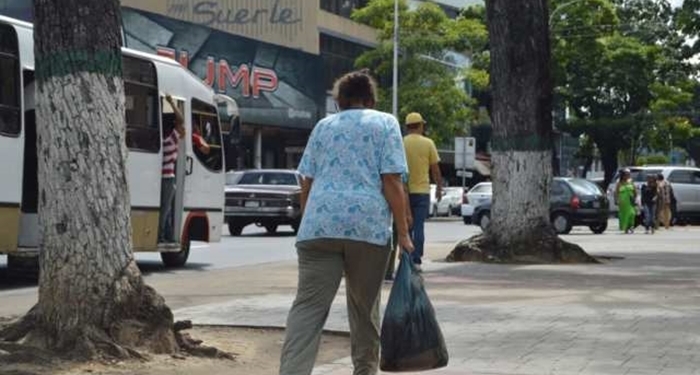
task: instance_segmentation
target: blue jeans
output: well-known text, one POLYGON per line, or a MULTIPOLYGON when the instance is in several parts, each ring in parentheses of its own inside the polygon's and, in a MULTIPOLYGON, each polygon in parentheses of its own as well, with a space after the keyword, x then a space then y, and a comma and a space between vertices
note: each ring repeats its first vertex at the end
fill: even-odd
POLYGON ((647 230, 648 230, 655 227, 656 215, 656 204, 646 204, 643 206, 644 214, 644 225, 647 230))
POLYGON ((421 264, 422 260, 421 259, 424 253, 424 249, 425 235, 424 231, 425 221, 429 215, 430 198, 430 194, 410 194, 409 197, 412 215, 413 217, 413 225, 410 231, 415 250, 410 256, 415 264, 421 264))

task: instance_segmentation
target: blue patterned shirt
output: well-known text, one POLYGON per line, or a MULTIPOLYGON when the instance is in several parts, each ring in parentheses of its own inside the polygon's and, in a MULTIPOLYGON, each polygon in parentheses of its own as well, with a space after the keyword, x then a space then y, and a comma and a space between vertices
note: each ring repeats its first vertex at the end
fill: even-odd
POLYGON ((400 128, 396 119, 387 113, 366 109, 354 109, 344 111, 321 120, 313 130, 298 169, 301 175, 314 179, 297 237, 298 242, 322 238, 347 239, 385 246, 391 237, 391 212, 382 191, 382 174, 407 174, 407 163, 400 128))

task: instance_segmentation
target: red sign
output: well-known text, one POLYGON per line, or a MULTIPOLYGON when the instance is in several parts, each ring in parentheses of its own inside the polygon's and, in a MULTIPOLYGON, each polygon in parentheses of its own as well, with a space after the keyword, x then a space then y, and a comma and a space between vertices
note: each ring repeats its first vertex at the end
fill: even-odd
MULTIPOLYGON (((216 88, 220 92, 226 92, 227 87, 229 86, 235 89, 241 86, 241 92, 244 97, 250 97, 259 98, 262 92, 276 92, 279 82, 275 71, 247 64, 242 64, 232 70, 228 62, 224 59, 219 60, 218 65, 213 57, 209 57, 207 60, 204 83, 213 88, 216 82, 216 88)), ((157 47, 157 54, 177 61, 186 68, 189 68, 189 55, 187 51, 180 51, 178 56, 176 50, 165 47, 157 47)))

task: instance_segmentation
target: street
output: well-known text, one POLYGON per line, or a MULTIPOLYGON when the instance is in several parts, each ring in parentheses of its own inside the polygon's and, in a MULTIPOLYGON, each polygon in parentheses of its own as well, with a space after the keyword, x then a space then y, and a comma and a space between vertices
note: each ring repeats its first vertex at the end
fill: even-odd
MULTIPOLYGON (((500 265, 473 263, 448 264, 442 261, 455 242, 477 233, 479 229, 454 219, 432 219, 426 225, 427 242, 424 269, 426 288, 436 310, 450 353, 450 365, 440 373, 480 375, 603 374, 699 374, 700 331, 696 323, 700 298, 697 292, 700 263, 697 252, 700 227, 676 227, 653 236, 640 233, 633 235, 618 234, 616 221, 611 219, 609 232, 596 236, 586 228, 577 228, 564 239, 580 244, 591 254, 603 260, 600 265, 500 265)), ((225 235, 219 244, 196 244, 188 266, 180 270, 163 269, 157 254, 138 254, 137 258, 149 284, 164 296, 176 319, 190 319, 197 324, 257 326, 284 326, 287 313, 295 294, 297 271, 291 231, 268 237, 259 228, 249 227, 241 238, 225 235)), ((6 279, 4 262, 0 269, 0 317, 15 316, 26 312, 38 298, 36 285, 6 279)), ((348 331, 344 289, 342 285, 328 317, 326 329, 348 331)), ((314 375, 337 375, 349 373, 349 358, 316 368, 314 375)), ((386 282, 382 295, 385 304, 392 284, 386 282)))
MULTIPOLYGON (((158 291, 165 292, 158 287, 161 282, 176 281, 173 286, 178 291, 178 295, 186 294, 188 285, 192 286, 196 279, 204 277, 213 271, 236 272, 236 268, 247 267, 265 264, 294 261, 296 257, 294 244, 295 238, 289 226, 282 226, 275 235, 266 235, 264 228, 249 225, 240 237, 231 237, 225 228, 221 243, 193 243, 187 266, 178 270, 167 269, 163 266, 159 254, 153 253, 136 253, 136 259, 148 282, 155 286, 158 291)), ((10 279, 7 273, 6 256, 0 256, 0 302, 0 316, 23 314, 36 300, 36 283, 29 283, 25 280, 10 279), (6 303, 11 299, 13 303, 6 303)), ((440 218, 427 221, 426 230, 429 236, 428 241, 443 244, 452 244, 479 232, 477 227, 464 225, 461 220, 440 218)), ((171 307, 186 307, 197 301, 185 298, 182 305, 177 300, 171 307)), ((221 292, 226 293, 225 287, 221 292)), ((195 283, 202 285, 200 281, 195 283)))

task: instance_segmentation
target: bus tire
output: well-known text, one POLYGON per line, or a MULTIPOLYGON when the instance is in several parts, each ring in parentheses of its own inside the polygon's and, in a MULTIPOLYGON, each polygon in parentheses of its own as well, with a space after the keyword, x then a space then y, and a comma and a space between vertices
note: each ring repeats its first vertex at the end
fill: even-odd
POLYGON ((188 259, 190 251, 190 245, 189 234, 181 244, 181 250, 178 252, 161 252, 161 258, 165 266, 169 268, 178 268, 183 267, 186 263, 188 259))

